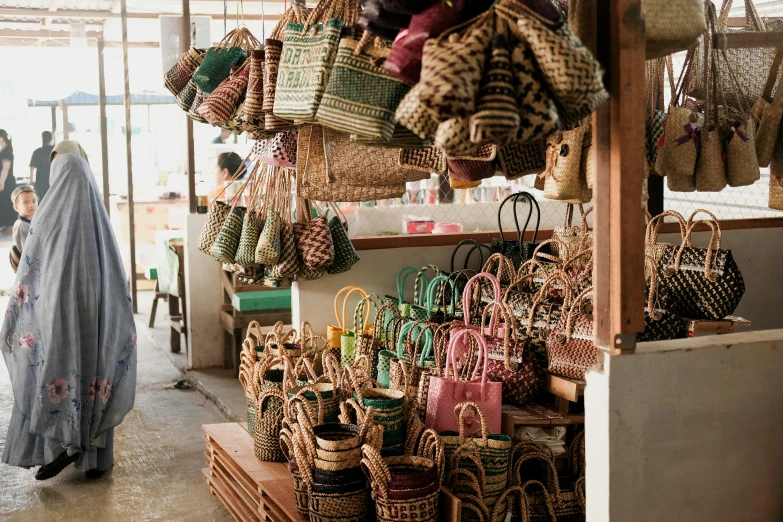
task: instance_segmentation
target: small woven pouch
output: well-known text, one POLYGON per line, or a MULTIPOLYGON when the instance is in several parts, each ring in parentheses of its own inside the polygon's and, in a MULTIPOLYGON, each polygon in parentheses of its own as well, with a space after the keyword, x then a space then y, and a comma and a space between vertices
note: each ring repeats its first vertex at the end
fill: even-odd
POLYGON ((261 139, 257 141, 253 148, 254 154, 257 160, 263 163, 279 167, 292 168, 296 167, 297 146, 298 134, 297 130, 288 130, 278 132, 272 138, 261 139))
POLYGON ((335 216, 330 219, 328 224, 330 230, 335 252, 333 264, 326 271, 331 274, 336 274, 348 271, 360 258, 351 241, 348 235, 348 226, 347 221, 342 213, 334 203, 329 203, 335 212, 335 216))
POLYGON ((264 49, 255 49, 251 52, 250 59, 248 81, 241 116, 243 120, 263 129, 264 125, 263 100, 264 54, 264 49))
POLYGON ((589 129, 589 125, 582 125, 572 130, 562 131, 547 141, 547 167, 543 174, 545 178, 544 197, 551 199, 565 201, 574 200, 581 201, 583 191, 586 186, 586 182, 581 173, 583 141, 585 134, 589 129))
POLYGON ((263 228, 263 223, 258 212, 260 205, 260 188, 262 185, 256 178, 258 167, 250 174, 248 205, 244 220, 238 248, 235 257, 235 263, 246 266, 252 267, 258 265, 255 254, 259 238, 261 228, 263 228))

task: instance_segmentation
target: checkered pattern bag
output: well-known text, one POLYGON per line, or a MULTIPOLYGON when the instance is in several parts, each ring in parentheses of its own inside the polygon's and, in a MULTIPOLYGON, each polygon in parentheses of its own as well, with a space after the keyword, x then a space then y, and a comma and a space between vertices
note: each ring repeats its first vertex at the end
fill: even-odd
POLYGON ((279 167, 292 168, 296 168, 298 131, 294 130, 277 132, 273 138, 257 140, 253 148, 253 153, 255 158, 262 163, 279 167))
POLYGON ((217 88, 208 95, 198 109, 199 114, 209 123, 214 126, 228 122, 231 118, 246 92, 247 88, 250 70, 248 66, 244 68, 223 81, 217 88))
POLYGON ((330 229, 325 216, 310 217, 310 205, 308 200, 299 200, 304 202, 300 211, 301 221, 293 224, 297 248, 300 257, 304 266, 311 269, 325 269, 333 264, 335 257, 335 251, 330 229))
POLYGON ((705 210, 697 210, 691 215, 682 245, 678 247, 667 246, 658 264, 659 285, 668 286, 674 308, 681 316, 696 319, 720 320, 734 312, 744 294, 745 288, 743 277, 730 251, 721 249, 721 233, 719 225, 714 215, 705 210), (712 236, 708 248, 698 248, 691 246, 690 238, 694 227, 694 217, 699 213, 704 213, 710 216, 709 220, 699 221, 710 226, 712 230, 712 236))
POLYGON ((591 317, 581 311, 581 305, 584 300, 592 297, 592 287, 586 290, 575 299, 568 313, 562 317, 547 339, 548 373, 572 379, 581 380, 585 379, 585 372, 598 362, 598 351, 593 340, 593 322, 591 317))
POLYGON ((210 255, 222 263, 233 263, 239 244, 246 207, 234 207, 228 215, 221 228, 215 241, 209 251, 210 255))
POLYGON ((210 250, 216 239, 230 211, 230 206, 224 202, 215 200, 211 204, 203 227, 200 236, 198 249, 205 254, 210 255, 210 250))
POLYGON ((280 226, 280 253, 277 263, 268 269, 270 276, 277 279, 291 278, 295 276, 299 270, 301 263, 299 259, 296 247, 296 242, 292 224, 288 222, 282 222, 280 226))

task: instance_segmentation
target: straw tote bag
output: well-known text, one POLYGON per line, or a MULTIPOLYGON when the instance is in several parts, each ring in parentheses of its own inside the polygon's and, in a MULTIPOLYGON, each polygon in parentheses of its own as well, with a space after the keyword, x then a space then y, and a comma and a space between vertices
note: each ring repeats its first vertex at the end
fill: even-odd
POLYGON ((770 71, 766 86, 759 102, 763 108, 758 111, 759 126, 756 133, 755 147, 760 167, 769 167, 781 127, 781 120, 783 116, 783 77, 778 81, 773 98, 772 91, 780 69, 780 64, 783 59, 783 50, 779 50, 776 56, 774 65, 770 71))
POLYGON ((193 76, 193 80, 197 87, 207 95, 211 94, 223 81, 230 76, 232 68, 243 64, 253 49, 257 49, 261 47, 260 43, 246 27, 240 27, 228 33, 215 47, 208 48, 200 65, 193 76))
POLYGON ((395 127, 394 113, 397 107, 410 87, 383 69, 380 64, 388 56, 389 50, 379 39, 374 39, 370 33, 366 30, 360 39, 344 37, 339 44, 333 69, 316 116, 318 122, 333 129, 363 137, 381 140, 391 140, 395 127))
POLYGON ((581 293, 573 302, 567 314, 561 317, 559 323, 551 332, 547 340, 548 370, 550 374, 557 375, 571 379, 584 380, 586 371, 598 363, 598 350, 593 341, 593 322, 591 317, 581 311, 584 299, 592 299, 592 286, 581 293))
POLYGON ((370 201, 380 199, 400 197, 405 192, 405 182, 430 178, 430 174, 417 170, 399 167, 400 149, 386 148, 376 148, 351 142, 349 135, 318 126, 305 126, 300 129, 299 152, 300 159, 304 148, 305 154, 304 168, 297 169, 297 176, 303 195, 322 201, 370 201))
POLYGON ((318 3, 304 24, 288 23, 282 45, 285 52, 281 57, 273 113, 280 118, 308 122, 313 122, 325 91, 333 68, 341 33, 343 27, 350 27, 357 23, 360 15, 360 8, 357 0, 325 0, 318 3))
MULTIPOLYGON (((745 49, 727 49, 726 52, 731 68, 736 76, 739 84, 738 89, 728 70, 724 69, 717 76, 718 88, 724 92, 727 105, 734 108, 742 106, 751 107, 762 94, 775 58, 776 48, 747 48, 745 49)), ((744 0, 746 27, 740 30, 727 29, 727 24, 731 8, 734 0, 724 0, 717 19, 718 30, 732 33, 744 31, 758 32, 775 31, 783 31, 783 21, 779 18, 765 23, 759 15, 752 0, 744 0)), ((704 85, 701 78, 696 75, 691 83, 688 94, 698 99, 704 99, 709 85, 704 85)), ((705 38, 698 48, 697 62, 708 58, 712 45, 711 39, 705 38)), ((714 5, 709 7, 714 11, 714 5)))
POLYGON ((582 202, 582 195, 586 187, 586 179, 581 168, 582 162, 583 141, 590 128, 589 124, 584 124, 574 129, 561 132, 547 140, 547 167, 543 174, 545 178, 544 195, 547 199, 582 202))
POLYGON ((645 38, 646 56, 648 60, 666 56, 694 46, 698 40, 707 30, 703 0, 678 0, 673 2, 666 0, 643 0, 642 5, 643 16, 645 23, 645 38))
POLYGON ((720 227, 714 215, 705 210, 697 210, 690 217, 682 244, 678 247, 668 247, 664 252, 658 265, 659 277, 659 284, 667 286, 671 294, 673 306, 680 315, 694 319, 720 320, 734 312, 744 294, 745 288, 743 277, 730 251, 721 249, 721 234, 720 227), (711 227, 712 233, 708 248, 696 248, 691 245, 691 235, 696 223, 704 223, 711 227), (694 221, 695 216, 699 213, 707 214, 710 219, 702 221, 694 221))
MULTIPOLYGON (((713 80, 712 88, 708 93, 708 97, 704 105, 704 124, 700 133, 700 143, 695 172, 695 186, 697 191, 704 192, 718 192, 724 189, 728 183, 723 136, 724 134, 722 126, 718 125, 718 107, 716 99, 717 86, 713 80)), ((715 75, 715 66, 714 53, 712 53, 711 67, 704 66, 704 76, 715 75)))

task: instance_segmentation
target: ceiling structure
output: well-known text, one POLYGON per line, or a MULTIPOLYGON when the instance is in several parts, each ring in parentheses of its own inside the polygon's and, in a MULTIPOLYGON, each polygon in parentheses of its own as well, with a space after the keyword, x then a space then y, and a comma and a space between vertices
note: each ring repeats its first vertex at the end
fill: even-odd
MULTIPOLYGON (((121 12, 120 0, 0 0, 0 46, 69 46, 70 42, 72 23, 84 23, 88 45, 95 46, 98 38, 103 35, 107 47, 119 46, 121 38, 120 26, 121 12)), ((259 0, 246 2, 205 0, 189 0, 191 16, 209 16, 212 20, 211 33, 214 41, 219 41, 225 29, 229 30, 243 22, 261 38, 263 32, 269 32, 292 0, 259 0)), ((182 11, 182 0, 127 0, 128 38, 132 47, 158 47, 160 39, 160 27, 158 19, 160 15, 180 15, 182 11)))

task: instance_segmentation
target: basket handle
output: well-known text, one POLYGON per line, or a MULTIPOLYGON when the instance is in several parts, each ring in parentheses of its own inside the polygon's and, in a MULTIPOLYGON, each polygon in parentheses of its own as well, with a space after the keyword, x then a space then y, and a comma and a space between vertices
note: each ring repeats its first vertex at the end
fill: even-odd
POLYGON ((371 483, 375 484, 380 490, 383 497, 388 499, 389 494, 388 487, 388 483, 392 478, 391 474, 385 462, 378 451, 369 444, 362 445, 362 455, 361 466, 368 477, 371 483))
MULTIPOLYGON (((492 285, 494 292, 494 296, 493 300, 499 300, 501 297, 501 290, 499 281, 491 274, 482 272, 472 277, 467 283, 464 289, 462 298, 464 313, 464 320, 465 324, 470 324, 471 293, 474 283, 481 279, 488 279, 492 285)), ((494 325, 494 320, 491 320, 491 326, 494 325)))
POLYGON ((486 448, 488 445, 488 438, 489 434, 485 415, 479 406, 473 402, 468 401, 460 403, 455 407, 454 412, 459 428, 459 435, 460 445, 464 445, 466 442, 465 427, 465 419, 466 413, 470 411, 471 407, 478 415, 481 423, 481 445, 486 448))

